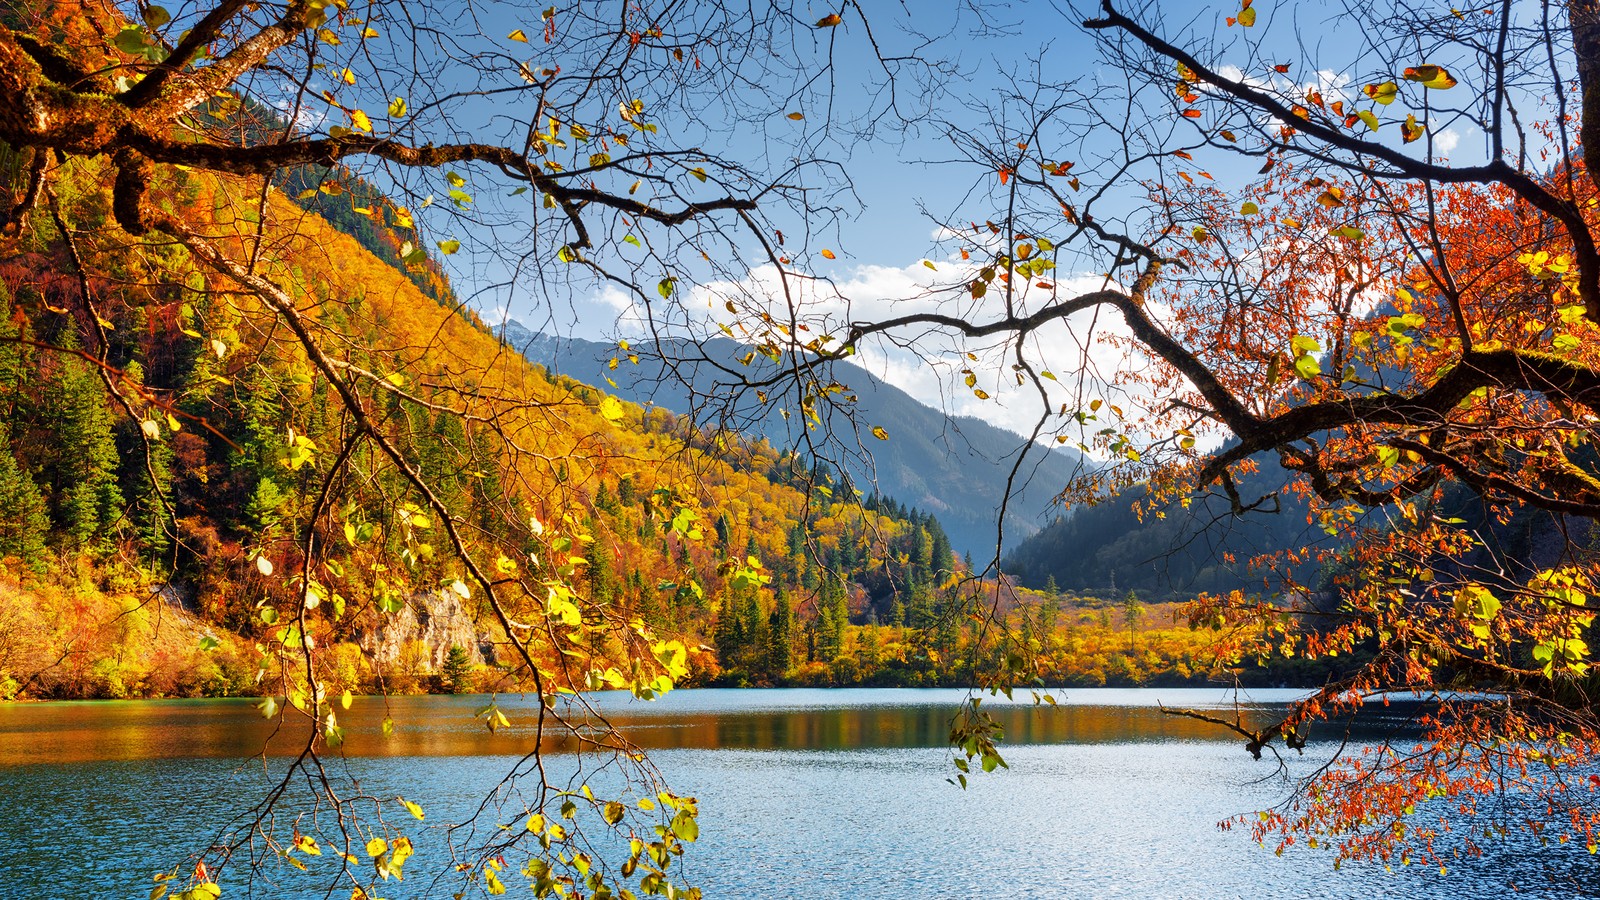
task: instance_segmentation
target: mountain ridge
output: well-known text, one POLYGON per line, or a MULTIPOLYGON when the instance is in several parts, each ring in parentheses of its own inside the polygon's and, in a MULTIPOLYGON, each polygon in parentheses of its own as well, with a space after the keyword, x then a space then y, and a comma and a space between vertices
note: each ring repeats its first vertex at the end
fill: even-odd
MULTIPOLYGON (((799 410, 778 401, 763 403, 751 389, 735 394, 734 375, 748 373, 752 381, 776 373, 776 366, 759 354, 745 364, 750 348, 722 336, 697 343, 682 338, 620 350, 617 345, 535 332, 513 319, 495 329, 506 344, 545 369, 588 383, 607 382, 599 387, 625 399, 694 417, 699 425, 714 424, 766 439, 776 447, 790 449, 809 443, 816 457, 839 468, 866 493, 879 493, 938 516, 955 548, 986 560, 997 547, 996 515, 1019 450, 1028 447, 1025 438, 972 416, 949 416, 862 368, 848 363, 831 370, 856 400, 847 407, 853 430, 844 422, 826 422, 822 433, 801 431, 799 410), (881 443, 865 439, 873 426, 884 429, 888 439, 881 443), (673 366, 663 360, 685 360, 690 362, 673 366)), ((1019 470, 1003 524, 1006 543, 1037 533, 1051 518, 1055 494, 1090 463, 1074 450, 1033 447, 1019 470)))

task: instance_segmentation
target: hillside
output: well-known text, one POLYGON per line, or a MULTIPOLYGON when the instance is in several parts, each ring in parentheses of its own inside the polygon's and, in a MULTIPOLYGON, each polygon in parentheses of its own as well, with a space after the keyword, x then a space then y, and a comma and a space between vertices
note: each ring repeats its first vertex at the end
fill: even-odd
MULTIPOLYGON (((1186 508, 1174 503, 1140 516, 1138 509, 1147 503, 1145 490, 1136 487, 1121 492, 1097 505, 1077 507, 1010 550, 1001 568, 1027 587, 1042 589, 1051 584, 1062 590, 1117 598, 1130 590, 1149 600, 1185 599, 1201 592, 1222 593, 1235 590, 1258 593, 1265 589, 1268 569, 1251 561, 1327 539, 1320 529, 1308 523, 1305 499, 1291 492, 1282 493, 1275 502, 1240 517, 1233 516, 1226 498, 1208 495, 1197 499, 1186 508)), ((1260 470, 1239 482, 1244 496, 1261 497, 1283 487, 1288 475, 1272 461, 1260 460, 1260 470)), ((1315 579, 1310 567, 1292 568, 1300 576, 1315 579)))
MULTIPOLYGON (((695 677, 772 680, 815 663, 826 681, 852 621, 933 616, 957 567, 939 522, 890 502, 836 503, 825 471, 759 442, 703 441, 664 410, 644 410, 532 365, 502 347, 470 312, 431 300, 406 276, 280 193, 249 186, 173 170, 162 195, 237 259, 259 245, 258 272, 292 298, 298 319, 316 326, 338 384, 287 333, 289 320, 230 278, 205 269, 182 247, 155 252, 111 227, 102 168, 77 162, 56 176, 57 214, 35 215, 0 248, 0 538, 0 687, 39 696, 109 696, 304 690, 283 666, 314 638, 324 690, 437 685, 454 645, 467 652, 476 688, 514 686, 530 674, 506 646, 504 626, 469 580, 471 567, 493 570, 514 622, 543 621, 554 589, 581 601, 586 631, 535 640, 534 657, 547 683, 579 685, 620 658, 629 623, 702 649, 691 654, 695 677), (146 641, 128 611, 180 630, 159 642, 146 641), (370 433, 339 399, 346 389, 361 403, 370 433)), ((6 183, 22 177, 11 153, 6 183)))
MULTIPOLYGON (((724 337, 695 346, 670 341, 661 347, 633 347, 639 362, 608 366, 619 355, 614 345, 534 333, 513 320, 500 329, 506 344, 547 369, 590 383, 605 383, 621 397, 684 414, 694 411, 705 424, 727 426, 764 439, 776 447, 794 447, 806 440, 867 493, 877 492, 938 517, 956 550, 984 562, 994 553, 998 510, 1025 439, 973 417, 949 417, 859 367, 841 364, 831 373, 858 399, 850 406, 861 435, 880 425, 890 435, 888 441, 860 440, 847 421, 836 421, 833 434, 801 434, 803 417, 781 401, 763 403, 752 390, 734 395, 729 371, 747 373, 752 380, 771 374, 774 365, 759 353, 744 365, 751 349, 724 337)), ((1055 515, 1052 500, 1086 462, 1074 450, 1034 448, 1015 475, 1004 525, 1007 546, 1035 533, 1055 515)))

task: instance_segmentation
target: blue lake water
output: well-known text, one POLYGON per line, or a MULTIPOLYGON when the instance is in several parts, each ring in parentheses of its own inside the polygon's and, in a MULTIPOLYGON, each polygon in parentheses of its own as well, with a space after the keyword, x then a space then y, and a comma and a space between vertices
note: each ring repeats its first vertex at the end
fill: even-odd
MULTIPOLYGON (((700 838, 676 864, 710 898, 1260 898, 1411 898, 1600 897, 1600 866, 1584 850, 1512 837, 1476 859, 1450 859, 1448 869, 1348 864, 1336 871, 1328 853, 1298 850, 1280 857, 1251 843, 1246 829, 1219 830, 1218 821, 1275 804, 1290 790, 1275 761, 1253 761, 1238 742, 1211 725, 1162 715, 1156 705, 1218 706, 1236 699, 1220 689, 1069 690, 1057 708, 986 701, 1005 726, 1008 769, 974 778, 969 790, 953 788, 945 734, 963 692, 907 690, 679 691, 654 705, 598 696, 597 707, 643 749, 675 793, 699 798, 700 838)), ((155 873, 227 835, 248 838, 253 806, 277 783, 302 738, 292 727, 275 736, 250 702, 229 700, 0 705, 0 899, 75 896, 145 898, 155 873)), ((417 850, 403 883, 380 882, 385 899, 450 897, 465 886, 449 869, 445 847, 496 834, 495 823, 517 824, 539 782, 529 773, 535 706, 502 698, 511 727, 491 735, 473 715, 484 697, 358 698, 345 718, 346 755, 327 761, 329 775, 349 796, 404 797, 427 810, 426 823, 408 822, 417 850), (447 830, 478 815, 475 831, 447 830), (385 714, 397 723, 392 737, 381 734, 385 714), (501 779, 519 767, 526 776, 507 786, 501 779)), ((237 859, 218 877, 226 898, 350 897, 335 857, 324 854, 302 873, 275 862, 253 873, 237 859)), ((546 780, 564 787, 583 777, 599 787, 617 780, 606 760, 567 741, 545 740, 546 780)), ((296 777, 270 826, 287 834, 311 795, 296 777)), ((1304 774, 1328 757, 1341 733, 1331 729, 1302 756, 1288 759, 1288 775, 1304 774)), ((1400 711, 1364 723, 1356 738, 1372 741, 1403 727, 1400 711)), ((1294 694, 1257 690, 1249 699, 1270 709, 1294 694)), ((507 896, 530 896, 513 872, 507 896)))

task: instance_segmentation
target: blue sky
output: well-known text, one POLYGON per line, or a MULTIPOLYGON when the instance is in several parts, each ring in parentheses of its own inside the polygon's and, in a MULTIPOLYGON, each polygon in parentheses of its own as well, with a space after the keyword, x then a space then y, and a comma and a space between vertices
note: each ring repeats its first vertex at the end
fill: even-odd
MULTIPOLYGON (((816 212, 802 218, 767 197, 768 228, 785 231, 793 269, 823 280, 793 279, 788 286, 821 324, 952 306, 978 320, 994 314, 993 304, 959 301, 960 287, 975 266, 955 256, 960 242, 937 241, 936 219, 959 223, 1002 218, 1009 197, 993 166, 969 158, 993 151, 1011 155, 1039 105, 1071 103, 1074 116, 1051 126, 1029 151, 1074 164, 1092 194, 1098 177, 1111 178, 1124 157, 1120 130, 1130 116, 1150 126, 1135 139, 1190 145, 1219 185, 1252 178, 1255 161, 1206 152, 1193 121, 1125 111, 1122 75, 1099 64, 1094 42, 1065 4, 1030 2, 987 6, 982 16, 959 3, 865 2, 872 39, 887 57, 916 56, 925 62, 896 63, 892 90, 855 7, 837 28, 800 27, 689 51, 747 76, 721 93, 684 59, 677 85, 639 79, 584 89, 579 115, 615 122, 616 98, 641 97, 641 116, 659 122, 659 135, 638 134, 633 149, 698 147, 772 174, 809 159, 784 180, 805 187, 816 212)), ((459 290, 491 321, 511 316, 536 329, 593 338, 643 336, 640 312, 658 278, 678 278, 667 326, 680 332, 714 333, 730 298, 747 312, 771 307, 782 286, 748 238, 707 239, 702 262, 693 227, 676 232, 689 246, 660 253, 649 229, 605 218, 611 244, 594 258, 647 288, 635 297, 555 261, 558 241, 570 237, 554 211, 489 167, 464 165, 451 172, 397 171, 397 188, 413 198, 430 241, 460 239, 463 249, 446 260, 459 290), (451 205, 452 189, 471 195, 470 203, 451 205), (741 252, 751 267, 720 265, 741 252)), ((583 71, 587 59, 558 40, 545 45, 537 10, 514 2, 433 9, 416 46, 336 46, 312 91, 335 90, 341 108, 380 110, 396 95, 408 99, 408 113, 377 124, 404 140, 486 140, 518 145, 537 92, 515 76, 520 64, 536 79, 558 66, 567 75, 583 71), (340 71, 346 61, 356 74, 351 85, 340 71)), ((1045 407, 1031 387, 1017 391, 999 347, 924 335, 913 348, 886 341, 865 349, 859 362, 927 403, 1018 430, 1030 428, 1045 407), (980 373, 979 396, 964 383, 966 369, 980 373)), ((1233 8, 1155 3, 1136 14, 1145 21, 1223 42, 1241 65, 1266 70, 1257 42, 1330 41, 1337 57, 1345 30, 1360 27, 1316 5, 1261 5, 1261 21, 1250 34, 1222 23, 1233 8)), ((1064 375, 1099 361, 1102 373, 1075 387, 1081 394, 1138 403, 1113 382, 1121 353, 1087 340, 1088 318, 1044 332, 1027 350, 1031 359, 1064 375)), ((663 155, 674 175, 644 186, 662 208, 719 195, 725 169, 663 155)), ((1052 289, 1064 295, 1104 286, 1105 258, 1064 256, 1052 289)), ((1100 221, 1129 217, 1128 232, 1142 234, 1145 200, 1135 181, 1095 206, 1100 221)), ((1350 93, 1352 83, 1305 65, 1277 86, 1350 93)), ((1022 225, 1051 235, 1069 230, 1058 210, 1036 204, 1022 225)), ((315 127, 344 123, 348 114, 313 101, 305 122, 315 127)), ((1429 134, 1439 153, 1462 144, 1462 129, 1448 123, 1429 134)), ((572 166, 597 147, 585 140, 563 151, 572 166)), ((593 4, 557 7, 558 26, 593 4)), ((1068 399, 1069 390, 1047 384, 1051 409, 1068 399)), ((1146 165, 1138 177, 1171 178, 1173 170, 1146 165)), ((680 6, 687 19, 712 15, 706 6, 680 6)), ((799 16, 820 18, 834 9, 820 4, 799 16)))

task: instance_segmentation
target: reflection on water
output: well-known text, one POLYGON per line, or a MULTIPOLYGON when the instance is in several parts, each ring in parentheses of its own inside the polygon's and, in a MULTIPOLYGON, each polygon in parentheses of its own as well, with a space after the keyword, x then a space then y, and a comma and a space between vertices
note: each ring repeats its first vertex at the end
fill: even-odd
MULTIPOLYGON (((1009 770, 979 777, 968 792, 949 786, 945 734, 960 691, 795 691, 682 691, 661 704, 638 704, 616 695, 596 697, 596 705, 632 739, 647 747, 676 790, 701 798, 702 841, 683 860, 710 898, 999 898, 1112 897, 1481 898, 1599 896, 1593 859, 1580 850, 1507 843, 1481 859, 1451 861, 1450 874, 1349 865, 1335 873, 1326 854, 1293 851, 1281 860, 1216 822, 1280 801, 1288 787, 1271 763, 1251 761, 1238 742, 1211 725, 1162 716, 1155 704, 1228 708, 1233 696, 1217 691, 1072 691, 1054 708, 985 700, 1007 729, 1009 770)), ((277 757, 251 763, 271 729, 246 701, 0 706, 0 899, 64 895, 144 897, 150 873, 209 841, 262 795, 284 763, 277 757)), ((472 715, 484 698, 359 699, 346 717, 351 759, 334 767, 376 798, 403 794, 428 809, 427 826, 418 825, 414 874, 443 861, 447 825, 472 817, 483 797, 532 745, 533 704, 501 700, 516 728, 491 736, 472 715), (386 711, 398 724, 393 739, 380 734, 386 711)), ((307 898, 329 896, 334 863, 325 855, 310 875, 273 869, 251 884, 227 872, 224 897, 307 898)), ((448 897, 461 885, 411 880, 383 885, 388 899, 448 897)), ((1326 758, 1330 742, 1288 762, 1301 775, 1326 758)), ((1392 731, 1407 714, 1398 706, 1362 728, 1392 731)), ((1295 694, 1255 692, 1263 718, 1295 694)), ((571 776, 578 759, 564 754, 549 761, 553 779, 571 776)), ((272 742, 274 754, 297 749, 286 733, 272 742)))
MULTIPOLYGON (((622 693, 591 695, 587 709, 568 701, 557 713, 589 734, 608 720, 631 741, 647 749, 819 750, 942 747, 946 743, 951 716, 966 694, 958 690, 842 690, 800 689, 763 691, 681 690, 654 704, 636 701, 622 693)), ((271 756, 300 753, 309 721, 292 711, 280 720, 264 721, 251 699, 0 705, 0 766, 30 763, 188 757, 251 757, 266 749, 271 756)), ((1236 700, 1246 701, 1245 720, 1266 720, 1301 692, 1259 691, 1236 698, 1231 692, 1201 689, 1135 690, 1077 690, 1058 697, 1058 705, 1034 704, 1031 697, 985 697, 985 708, 1002 724, 1009 744, 1201 741, 1232 741, 1230 733, 1206 722, 1164 715, 1156 703, 1229 712, 1236 700)), ((359 698, 339 716, 346 733, 345 755, 353 757, 524 755, 540 743, 538 704, 515 696, 498 700, 513 726, 490 733, 474 715, 486 697, 359 698), (386 716, 395 722, 392 735, 382 733, 386 716)), ((561 753, 579 746, 570 733, 551 718, 542 728, 544 749, 561 753)), ((1366 728, 1386 727, 1391 720, 1372 718, 1366 728)))

